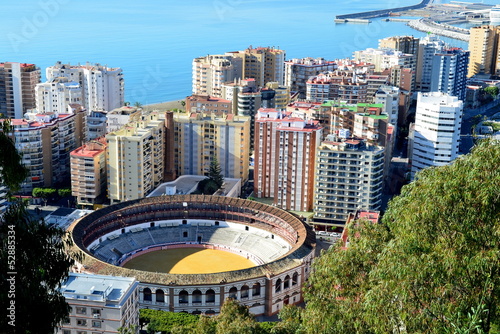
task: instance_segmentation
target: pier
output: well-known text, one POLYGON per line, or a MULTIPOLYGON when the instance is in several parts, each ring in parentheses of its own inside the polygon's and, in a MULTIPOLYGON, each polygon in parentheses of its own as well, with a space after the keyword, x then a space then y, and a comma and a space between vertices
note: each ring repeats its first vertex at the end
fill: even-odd
POLYGON ((371 11, 362 12, 350 14, 338 15, 335 18, 335 22, 341 22, 341 20, 347 20, 343 22, 349 22, 353 19, 366 19, 389 16, 392 12, 393 13, 401 12, 410 10, 424 8, 434 0, 422 0, 420 3, 415 5, 402 7, 398 7, 390 9, 377 10, 371 11))
POLYGON ((440 23, 427 19, 423 18, 418 20, 412 20, 407 23, 407 25, 417 30, 424 32, 429 32, 438 35, 468 42, 470 37, 469 32, 467 29, 458 28, 447 24, 440 23))

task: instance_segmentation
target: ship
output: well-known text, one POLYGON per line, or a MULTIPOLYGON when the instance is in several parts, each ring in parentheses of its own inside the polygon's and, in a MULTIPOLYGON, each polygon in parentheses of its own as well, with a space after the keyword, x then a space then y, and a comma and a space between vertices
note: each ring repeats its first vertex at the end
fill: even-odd
POLYGON ((490 24, 493 25, 500 25, 500 5, 496 5, 490 9, 490 24))

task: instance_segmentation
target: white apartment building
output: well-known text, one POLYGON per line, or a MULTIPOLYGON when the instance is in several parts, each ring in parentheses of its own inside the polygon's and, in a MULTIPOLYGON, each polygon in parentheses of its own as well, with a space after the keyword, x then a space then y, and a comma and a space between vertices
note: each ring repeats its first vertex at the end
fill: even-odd
POLYGON ((122 68, 113 68, 97 64, 76 65, 64 64, 58 61, 55 65, 47 68, 46 73, 47 80, 49 81, 57 77, 65 77, 71 80, 79 83, 82 89, 82 96, 83 106, 90 111, 107 111, 124 106, 124 82, 122 68))
POLYGON ((445 47, 445 43, 434 35, 431 34, 421 39, 419 43, 417 60, 416 75, 416 90, 422 92, 431 92, 431 84, 433 63, 435 54, 442 51, 445 47))
POLYGON ((106 139, 108 143, 108 181, 107 185, 109 198, 112 204, 125 201, 146 197, 152 190, 158 186, 163 179, 165 148, 165 112, 159 112, 155 111, 141 116, 140 120, 129 124, 119 130, 107 134, 106 139))
POLYGON ((221 87, 223 83, 242 78, 242 58, 234 58, 229 55, 208 55, 204 57, 195 58, 192 63, 192 89, 193 95, 206 95, 214 97, 222 97, 221 87))
POLYGON ((100 137, 104 137, 108 133, 107 128, 107 112, 103 111, 91 111, 87 118, 87 141, 93 140, 100 137))
POLYGON ((62 322, 55 332, 58 334, 69 334, 118 333, 118 328, 123 327, 139 326, 138 287, 138 283, 135 278, 87 274, 70 273, 68 278, 62 284, 60 290, 62 294, 71 308, 68 321, 62 322))
POLYGON ((65 113, 69 104, 82 104, 82 90, 79 83, 64 77, 58 77, 44 83, 37 84, 35 88, 36 109, 40 114, 51 113, 65 113))
POLYGON ((307 57, 300 59, 292 59, 284 62, 285 68, 285 80, 284 85, 288 87, 291 92, 298 92, 298 99, 306 99, 306 83, 310 77, 315 76, 321 73, 334 71, 337 67, 337 63, 334 61, 329 61, 322 58, 315 58, 307 57))
POLYGON ((385 152, 384 147, 368 145, 365 141, 358 139, 335 140, 331 135, 317 148, 316 163, 314 205, 314 224, 344 226, 349 214, 359 209, 372 210, 379 210, 382 200, 385 152))
POLYGON ((418 171, 428 167, 447 165, 458 157, 463 106, 463 102, 456 97, 438 92, 433 92, 429 93, 419 93, 417 99, 417 105, 414 130, 413 135, 413 148, 411 154, 411 178, 413 179, 418 171))
POLYGON ((382 104, 384 107, 384 114, 388 115, 388 123, 392 124, 396 129, 398 122, 399 101, 400 95, 400 90, 398 87, 383 85, 378 90, 375 95, 375 104, 382 104))
POLYGON ((412 54, 408 54, 398 51, 387 49, 379 49, 367 48, 369 49, 358 51, 353 52, 353 60, 358 61, 374 64, 375 68, 374 67, 375 72, 380 72, 384 70, 398 65, 415 70, 417 63, 416 59, 416 55, 412 54))

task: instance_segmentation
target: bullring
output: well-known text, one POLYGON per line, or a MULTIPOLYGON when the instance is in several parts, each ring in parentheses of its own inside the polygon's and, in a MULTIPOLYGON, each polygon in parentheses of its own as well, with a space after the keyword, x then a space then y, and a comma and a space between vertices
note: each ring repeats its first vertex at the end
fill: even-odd
POLYGON ((230 297, 249 307, 251 312, 257 315, 271 315, 277 313, 286 304, 295 304, 302 301, 301 287, 308 276, 315 249, 315 233, 297 217, 283 210, 254 201, 222 196, 192 195, 176 195, 152 197, 120 203, 95 211, 73 224, 70 229, 75 246, 85 254, 83 262, 86 271, 101 274, 134 277, 140 282, 139 295, 140 307, 198 314, 216 314, 225 299, 230 297), (239 254, 253 261, 256 267, 246 269, 205 274, 172 274, 128 269, 120 267, 130 259, 146 252, 179 247, 197 247, 223 250, 239 254))

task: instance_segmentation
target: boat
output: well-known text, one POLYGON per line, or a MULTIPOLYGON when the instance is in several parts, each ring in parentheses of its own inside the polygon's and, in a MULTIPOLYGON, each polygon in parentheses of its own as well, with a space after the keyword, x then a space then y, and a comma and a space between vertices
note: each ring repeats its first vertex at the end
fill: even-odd
POLYGON ((493 25, 500 25, 500 5, 496 5, 490 9, 490 24, 493 25))

